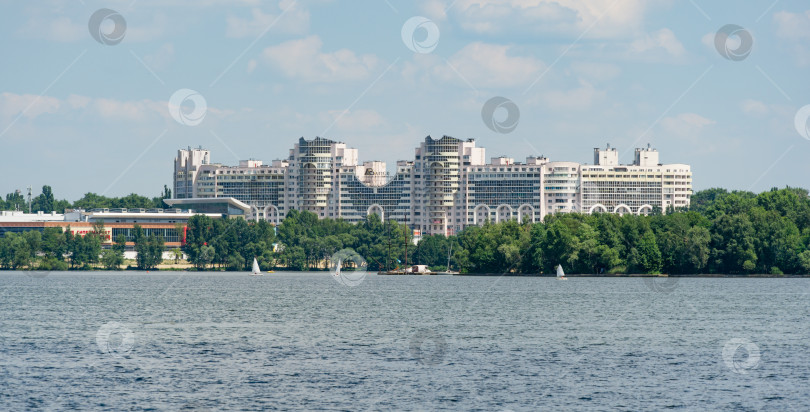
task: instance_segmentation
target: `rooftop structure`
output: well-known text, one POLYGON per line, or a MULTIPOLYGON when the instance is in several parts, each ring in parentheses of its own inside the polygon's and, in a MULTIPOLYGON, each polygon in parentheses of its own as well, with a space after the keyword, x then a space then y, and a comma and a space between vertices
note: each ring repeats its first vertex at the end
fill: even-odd
POLYGON ((60 221, 64 221, 65 215, 54 212, 50 213, 39 212, 35 213, 25 213, 22 211, 0 211, 0 222, 37 222, 60 221))

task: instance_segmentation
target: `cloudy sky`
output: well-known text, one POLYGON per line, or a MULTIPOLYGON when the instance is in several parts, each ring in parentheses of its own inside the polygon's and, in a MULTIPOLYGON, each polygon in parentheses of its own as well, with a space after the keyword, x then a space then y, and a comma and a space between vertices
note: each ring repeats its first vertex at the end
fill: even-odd
MULTIPOLYGON (((359 148, 361 160, 412 159, 413 150, 426 135, 474 138, 489 156, 506 155, 519 159, 542 154, 554 160, 592 162, 592 148, 609 143, 620 151, 621 162, 632 161, 632 148, 650 143, 660 151, 662 162, 692 164, 695 189, 714 187, 760 191, 784 185, 808 187, 810 143, 796 123, 796 114, 810 102, 810 6, 806 1, 610 0, 286 0, 278 1, 238 0, 16 1, 2 1, 0 17, 0 145, 3 155, 0 193, 51 184, 57 197, 74 200, 89 191, 116 196, 134 192, 154 197, 171 181, 172 161, 178 148, 201 145, 212 150, 213 161, 230 164, 249 157, 267 161, 285 157, 299 137, 323 136, 359 148), (482 106, 495 96, 510 99, 519 110, 519 123, 511 132, 488 127, 482 118, 482 106), (732 23, 738 32, 717 46, 718 30, 732 23), (187 98, 173 117, 168 104, 173 95, 187 98)), ((494 124, 504 124, 509 114, 504 107, 495 111, 494 124)))

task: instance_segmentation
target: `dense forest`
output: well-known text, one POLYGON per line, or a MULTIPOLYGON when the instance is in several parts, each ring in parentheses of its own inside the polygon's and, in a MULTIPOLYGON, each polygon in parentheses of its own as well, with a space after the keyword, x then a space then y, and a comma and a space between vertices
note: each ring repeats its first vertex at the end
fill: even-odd
MULTIPOLYGON (((760 193, 711 189, 694 193, 689 210, 672 210, 647 216, 606 214, 560 214, 547 216, 544 222, 532 224, 513 221, 470 227, 453 237, 425 236, 414 246, 407 226, 391 221, 382 222, 376 214, 355 225, 339 219, 320 219, 308 212, 290 211, 278 228, 263 222, 248 222, 242 219, 213 219, 200 215, 189 220, 186 243, 183 248, 191 265, 198 269, 248 270, 255 256, 263 269, 320 270, 327 268, 332 255, 344 249, 352 249, 364 259, 368 269, 373 271, 417 263, 445 269, 452 244, 451 269, 469 273, 509 273, 524 274, 553 273, 556 265, 561 263, 568 273, 597 274, 640 273, 698 274, 703 273, 732 274, 810 274, 810 199, 805 189, 786 188, 760 193)), ((124 251, 119 243, 117 252, 100 251, 94 240, 81 240, 56 231, 33 234, 9 235, 0 239, 0 268, 112 267, 124 251)), ((136 264, 142 268, 155 267, 161 260, 157 252, 163 245, 163 239, 139 240, 139 248, 146 256, 136 264)))
POLYGON ((555 265, 562 264, 570 273, 660 273, 683 274, 713 273, 732 274, 791 274, 810 273, 810 200, 805 189, 785 188, 758 194, 712 189, 695 193, 690 210, 673 210, 648 216, 605 214, 564 214, 547 216, 543 223, 523 224, 512 221, 467 228, 456 236, 426 236, 414 247, 406 227, 393 221, 383 222, 375 215, 356 225, 339 220, 319 219, 312 213, 291 211, 275 231, 267 223, 252 224, 242 221, 221 221, 198 217, 189 222, 189 234, 185 248, 191 262, 201 269, 212 265, 245 271, 255 255, 264 268, 279 267, 300 270, 325 268, 331 255, 344 248, 353 249, 366 260, 369 271, 416 263, 444 269, 452 245, 451 268, 470 273, 554 273, 555 265), (272 251, 271 244, 277 244, 277 251, 272 251))

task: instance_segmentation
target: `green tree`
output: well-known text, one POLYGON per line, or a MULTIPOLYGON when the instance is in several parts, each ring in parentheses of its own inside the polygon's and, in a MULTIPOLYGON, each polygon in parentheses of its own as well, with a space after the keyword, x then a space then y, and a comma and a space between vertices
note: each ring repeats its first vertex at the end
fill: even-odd
POLYGON ((195 259, 194 264, 199 266, 199 267, 204 269, 206 266, 212 262, 215 256, 215 251, 213 247, 209 246, 204 246, 200 248, 200 253, 195 259))
POLYGON ((152 234, 148 236, 140 233, 135 236, 136 265, 140 270, 151 270, 156 268, 163 260, 163 253, 165 241, 163 237, 152 234))
POLYGON ((755 231, 747 215, 741 214, 721 214, 712 224, 711 260, 710 267, 713 273, 748 273, 756 269, 757 257, 754 247, 754 239, 755 231))
POLYGON ((5 206, 6 210, 21 210, 25 209, 26 203, 24 196, 18 191, 17 191, 6 194, 5 206))
POLYGON ((810 273, 810 250, 805 250, 798 255, 798 257, 800 265, 801 273, 806 274, 810 273))
POLYGON ((103 249, 101 255, 101 262, 105 269, 110 270, 120 270, 120 265, 124 263, 123 255, 118 255, 116 251, 112 249, 103 249))
POLYGON ((710 248, 711 234, 706 227, 696 226, 689 229, 686 236, 684 252, 684 263, 681 272, 694 274, 701 273, 706 269, 710 254, 710 248))
POLYGON ((46 257, 50 257, 58 261, 62 261, 66 252, 66 238, 65 233, 61 228, 53 227, 45 227, 42 233, 42 239, 41 248, 43 253, 46 257))
POLYGON ((572 264, 576 259, 575 239, 569 227, 565 224, 563 219, 551 219, 551 223, 547 224, 546 231, 543 254, 544 258, 544 273, 554 273, 557 265, 562 265, 570 268, 572 264))
POLYGON ((208 241, 212 239, 217 235, 214 230, 214 226, 213 219, 204 215, 195 215, 188 219, 187 226, 185 233, 185 242, 182 247, 183 252, 185 252, 189 261, 199 269, 203 269, 214 260, 213 254, 210 260, 206 259, 201 259, 202 248, 208 245, 208 241))
POLYGON ((98 195, 94 193, 88 192, 81 198, 77 200, 73 203, 73 208, 79 209, 83 209, 88 210, 98 208, 109 208, 115 206, 111 206, 111 199, 104 196, 98 195))
POLYGON ((183 255, 182 249, 178 248, 173 248, 171 252, 172 252, 172 257, 174 261, 174 264, 178 264, 180 259, 182 259, 183 255))
POLYGON ((114 244, 111 248, 103 250, 101 260, 103 266, 108 270, 120 270, 121 266, 124 262, 124 254, 126 246, 126 239, 124 235, 119 234, 116 238, 114 244))
POLYGON ((55 208, 55 201, 51 186, 43 185, 41 194, 36 197, 32 200, 32 211, 41 211, 47 213, 57 210, 55 208))
POLYGON ((651 274, 660 272, 662 264, 661 261, 661 253, 657 245, 655 236, 652 231, 646 231, 641 238, 636 249, 638 251, 638 255, 637 259, 634 263, 633 267, 643 273, 647 273, 651 274))
POLYGON ((449 253, 449 239, 444 236, 438 235, 427 235, 422 237, 414 249, 411 260, 412 264, 422 264, 430 266, 440 266, 446 263, 447 257, 449 253))
POLYGON ((101 251, 101 239, 96 233, 92 232, 88 233, 83 236, 79 234, 77 235, 73 234, 68 226, 66 233, 66 247, 70 260, 70 268, 89 268, 94 264, 99 262, 101 251))
POLYGON ((14 233, 7 233, 5 236, 5 249, 3 254, 4 266, 5 266, 13 270, 19 270, 32 267, 33 261, 32 256, 34 252, 31 248, 30 244, 22 234, 14 233))

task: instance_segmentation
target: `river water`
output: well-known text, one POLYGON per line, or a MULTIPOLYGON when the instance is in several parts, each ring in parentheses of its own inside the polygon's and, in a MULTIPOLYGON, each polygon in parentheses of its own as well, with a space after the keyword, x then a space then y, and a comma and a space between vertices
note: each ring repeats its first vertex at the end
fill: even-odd
POLYGON ((810 410, 810 334, 808 330, 810 279, 681 279, 668 281, 633 278, 573 278, 564 282, 552 278, 387 276, 352 274, 337 278, 329 274, 276 273, 254 278, 246 274, 144 273, 44 273, 0 272, 0 410, 259 410, 263 409, 390 410, 656 410, 670 408, 685 410, 810 410))

